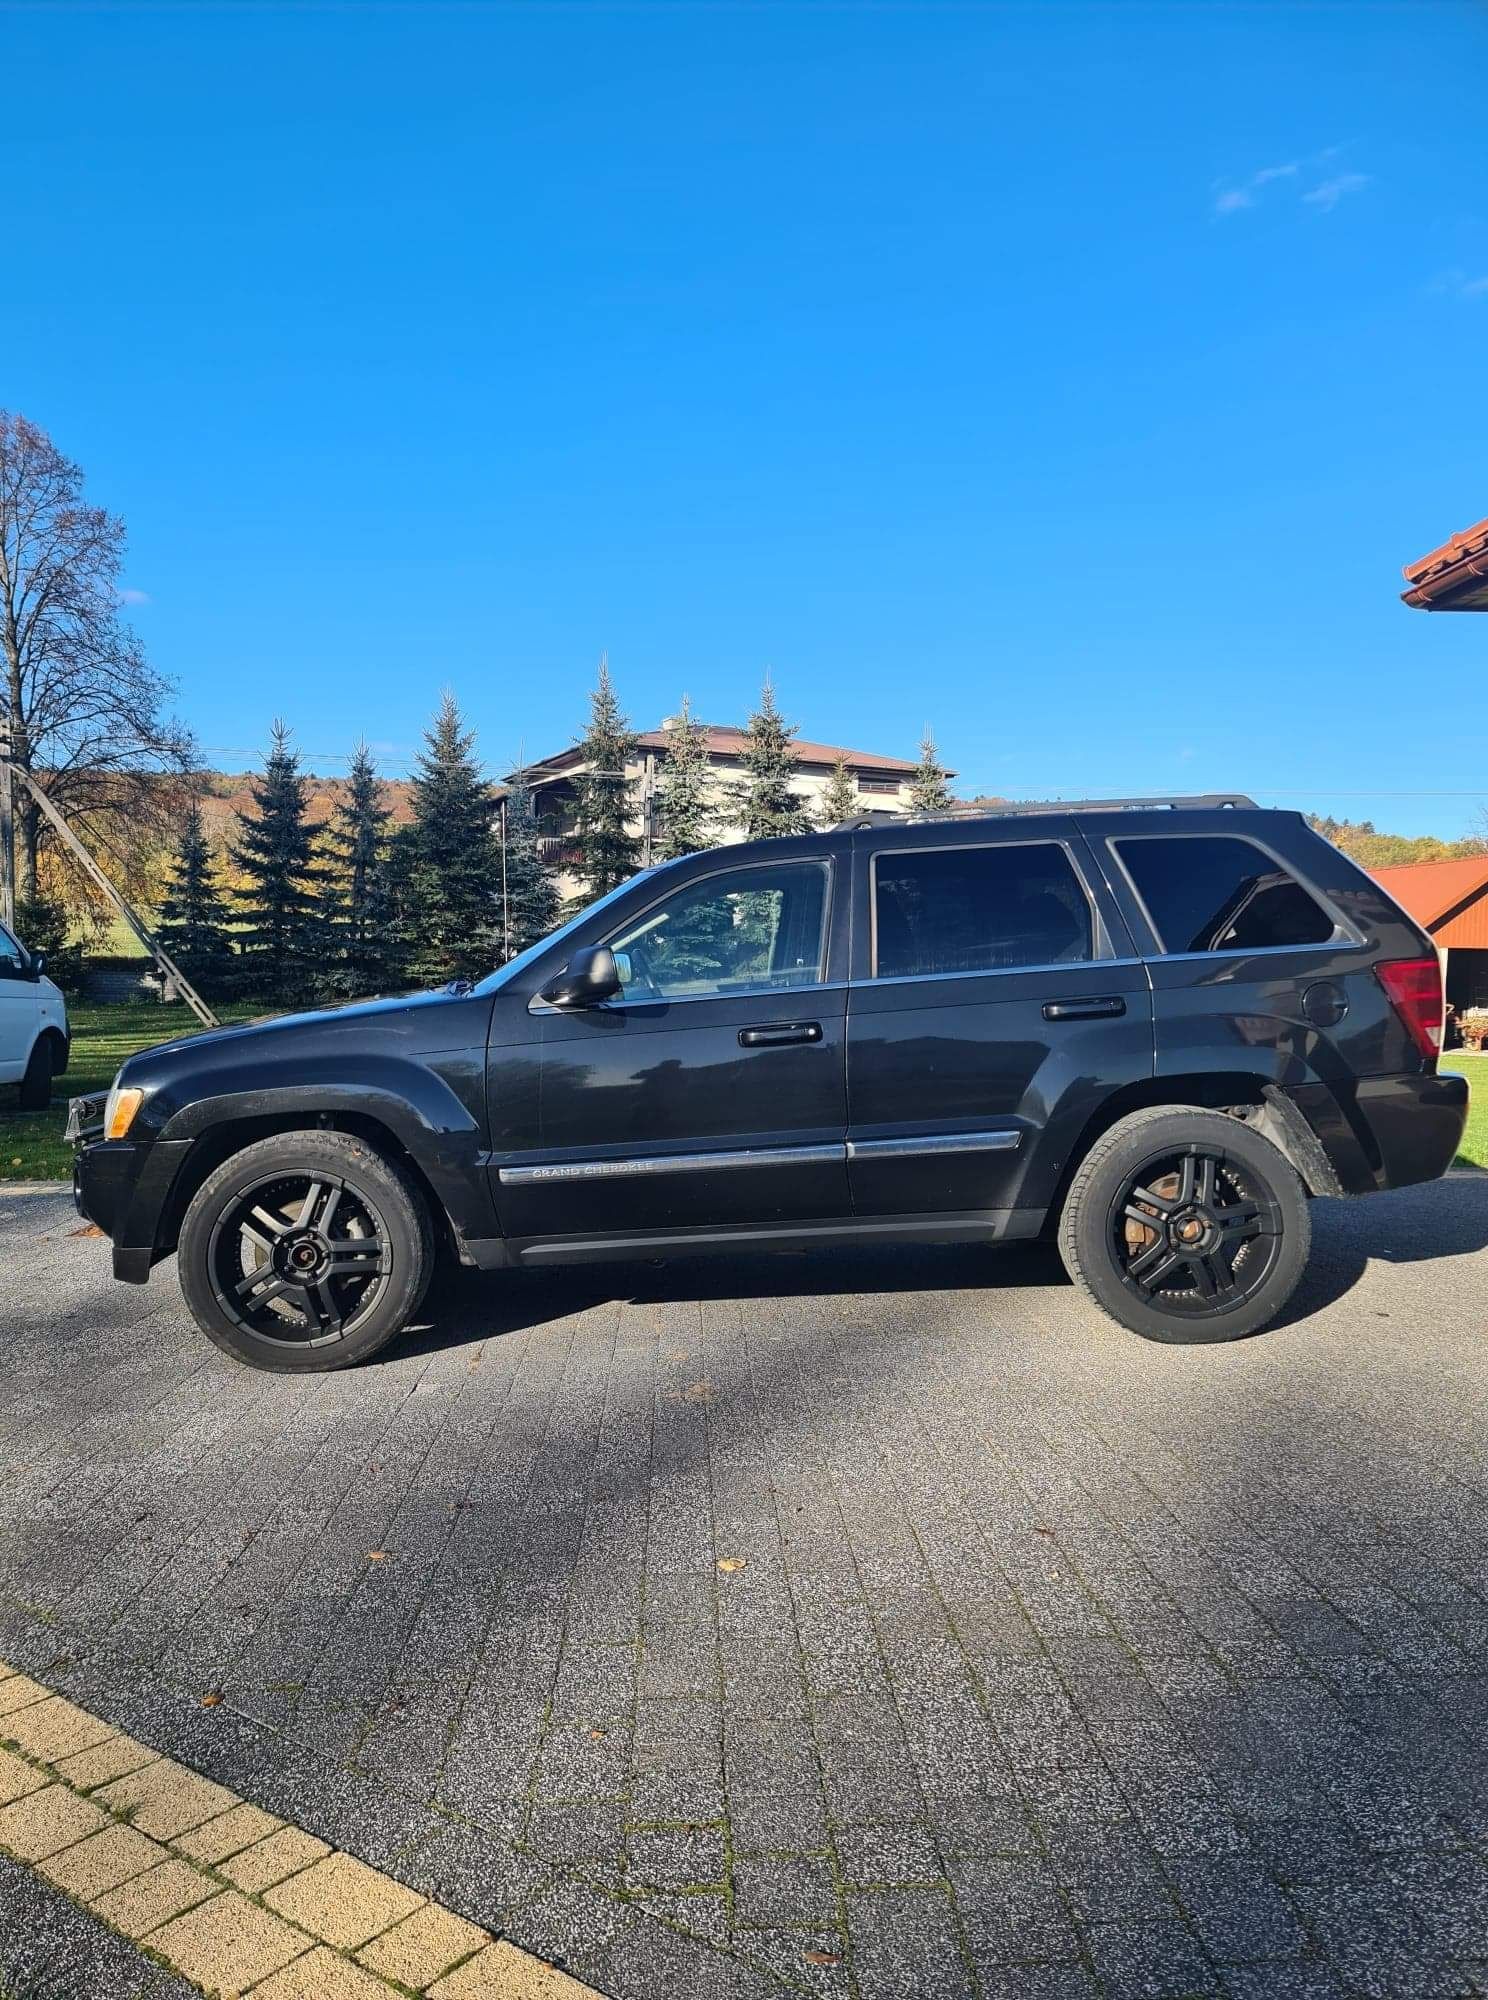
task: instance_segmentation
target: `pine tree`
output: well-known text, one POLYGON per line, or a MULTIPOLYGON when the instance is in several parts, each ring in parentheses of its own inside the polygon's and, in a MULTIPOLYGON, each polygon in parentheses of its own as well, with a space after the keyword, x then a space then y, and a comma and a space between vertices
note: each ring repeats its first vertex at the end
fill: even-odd
POLYGON ((599 897, 628 879, 641 866, 640 841, 632 830, 634 807, 632 782, 626 777, 626 766, 637 750, 637 741, 617 701, 606 659, 601 659, 596 687, 591 693, 589 726, 577 745, 585 768, 576 778, 577 806, 575 839, 580 857, 575 871, 590 896, 599 897))
POLYGON ((666 727, 667 750, 657 787, 656 799, 658 831, 654 849, 657 860, 669 860, 716 846, 718 810, 713 785, 706 727, 693 717, 689 698, 684 694, 679 712, 666 727))
POLYGON ((404 954, 395 923, 389 880, 389 814, 373 758, 365 743, 358 742, 349 769, 345 793, 338 799, 326 842, 329 910, 333 927, 330 942, 331 963, 326 979, 327 990, 346 998, 396 990, 402 977, 404 954))
POLYGON ((465 728, 453 696, 446 691, 417 763, 412 787, 414 819, 411 844, 411 897, 408 914, 413 934, 413 971, 419 980, 430 985, 481 977, 499 962, 501 934, 499 855, 493 829, 494 799, 473 758, 474 733, 465 728))
POLYGON ((912 810, 917 813, 938 813, 948 811, 953 803, 947 780, 948 774, 938 761, 938 754, 931 727, 927 724, 921 739, 920 759, 910 784, 909 793, 912 810))
POLYGON ((192 798, 171 863, 166 892, 160 901, 157 934, 164 948, 190 980, 209 997, 223 993, 231 982, 235 960, 228 932, 228 910, 204 827, 199 800, 192 798))
POLYGON ((854 816, 860 809, 855 782, 844 755, 839 753, 834 763, 831 775, 821 797, 820 816, 823 827, 830 828, 854 816))
POLYGON ((749 719, 747 739, 742 759, 748 777, 739 800, 739 818, 749 839, 795 834, 810 830, 810 812, 807 800, 791 788, 797 765, 793 744, 798 729, 784 720, 777 707, 772 682, 766 677, 759 707, 749 719))
POLYGON ((245 934, 241 948, 243 978, 248 990, 276 1000, 306 1000, 318 986, 321 935, 320 870, 313 858, 305 785, 286 725, 276 718, 263 774, 250 785, 255 815, 240 821, 240 837, 232 852, 233 863, 247 884, 237 892, 245 934))
POLYGON ((524 771, 519 770, 514 776, 503 806, 502 825, 504 848, 501 859, 505 915, 503 957, 512 957, 547 935, 559 921, 560 898, 556 882, 541 860, 537 820, 532 793, 524 771))

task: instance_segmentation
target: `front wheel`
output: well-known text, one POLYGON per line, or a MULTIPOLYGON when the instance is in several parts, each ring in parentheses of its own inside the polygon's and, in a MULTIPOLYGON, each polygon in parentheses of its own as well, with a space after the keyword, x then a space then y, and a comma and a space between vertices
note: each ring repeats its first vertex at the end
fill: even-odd
POLYGON ((1238 1339, 1270 1323, 1291 1296, 1309 1255, 1311 1227, 1306 1191, 1293 1168, 1270 1142, 1233 1117, 1197 1108, 1156 1107, 1124 1117, 1093 1144, 1074 1177, 1060 1220, 1057 1240, 1070 1277, 1112 1318, 1147 1339, 1176 1344, 1238 1339))
POLYGON ((50 1037, 44 1034, 35 1045, 19 1087, 20 1108, 25 1111, 45 1110, 50 1102, 53 1075, 53 1055, 50 1037))
POLYGON ((400 1166, 351 1135, 316 1130, 278 1134, 244 1148, 209 1174, 188 1207, 179 1236, 178 1265, 183 1295, 198 1325, 214 1343, 241 1362, 273 1373, 333 1371, 368 1358, 399 1332, 418 1308, 433 1267, 434 1241, 428 1208, 420 1189, 400 1166))

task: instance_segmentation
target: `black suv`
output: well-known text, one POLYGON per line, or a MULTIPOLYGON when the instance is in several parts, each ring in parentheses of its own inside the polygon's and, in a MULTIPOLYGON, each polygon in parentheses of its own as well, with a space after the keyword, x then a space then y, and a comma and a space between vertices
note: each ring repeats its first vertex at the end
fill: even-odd
POLYGON ((1021 1240, 1052 1230, 1072 1279, 1122 1325, 1157 1341, 1210 1341, 1252 1333, 1284 1306, 1309 1253, 1309 1195, 1358 1194, 1438 1177, 1452 1161, 1466 1117, 1465 1080, 1436 1073, 1443 991, 1430 941, 1373 880, 1293 814, 1208 798, 1059 804, 918 821, 875 814, 820 834, 734 846, 649 869, 474 987, 379 1000, 196 1035, 130 1058, 104 1104, 75 1100, 77 1204, 112 1237, 115 1276, 138 1283, 174 1248, 186 1301, 207 1336, 243 1362, 283 1371, 334 1369, 372 1355, 416 1313, 441 1245, 480 1269, 816 1244, 1021 1240))

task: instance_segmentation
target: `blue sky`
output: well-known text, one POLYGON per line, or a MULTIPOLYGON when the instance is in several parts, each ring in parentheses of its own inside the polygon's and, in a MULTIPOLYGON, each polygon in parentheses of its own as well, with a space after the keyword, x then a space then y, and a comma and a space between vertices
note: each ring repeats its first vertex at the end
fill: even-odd
POLYGON ((0 398, 47 426, 130 525, 133 617, 205 745, 241 766, 280 712, 320 770, 364 733, 400 773, 442 686, 453 686, 494 769, 569 741, 603 650, 634 720, 652 725, 687 691, 710 719, 742 719, 767 668, 806 735, 909 755, 927 718, 966 785, 1019 796, 1236 787, 1413 831, 1460 832, 1488 799, 1488 619, 1428 617, 1398 604, 1399 566, 1488 511, 1482 359, 1488 343, 1488 10, 1467 0, 1396 6, 820 6, 41 7, 6 11, 7 301, 0 323, 0 398))

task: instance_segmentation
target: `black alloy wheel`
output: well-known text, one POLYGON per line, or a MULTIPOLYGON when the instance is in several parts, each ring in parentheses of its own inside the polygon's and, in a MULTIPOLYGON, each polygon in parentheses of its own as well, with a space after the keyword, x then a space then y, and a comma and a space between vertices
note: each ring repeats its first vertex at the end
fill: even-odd
POLYGON ((1178 1154, 1160 1153, 1127 1175, 1112 1201, 1110 1217, 1114 1256, 1126 1283, 1140 1301, 1170 1312, 1214 1316, 1242 1305, 1262 1289, 1280 1254, 1283 1227, 1280 1207, 1264 1182, 1228 1157, 1195 1145, 1178 1154))
POLYGON ((1311 1220, 1306 1192, 1293 1166, 1270 1141, 1241 1118, 1198 1107, 1164 1106, 1131 1113, 1095 1140, 1074 1175, 1058 1224, 1059 1249, 1072 1280, 1113 1319, 1147 1339, 1175 1343, 1223 1342, 1257 1331, 1280 1313, 1304 1270, 1310 1248, 1311 1220))
POLYGON ((391 1269, 386 1224, 368 1193, 339 1180, 307 1172, 271 1175, 234 1196, 215 1222, 208 1255, 211 1281, 222 1312, 260 1340, 316 1344, 339 1340, 361 1324, 381 1296, 391 1269))
POLYGON ((402 1163, 353 1135, 321 1130, 295 1130, 257 1141, 209 1172, 187 1208, 178 1243, 178 1269, 184 1297, 197 1323, 216 1344, 247 1365, 282 1373, 334 1370, 367 1358, 400 1331, 417 1310, 433 1270, 435 1237, 425 1193, 402 1163))

